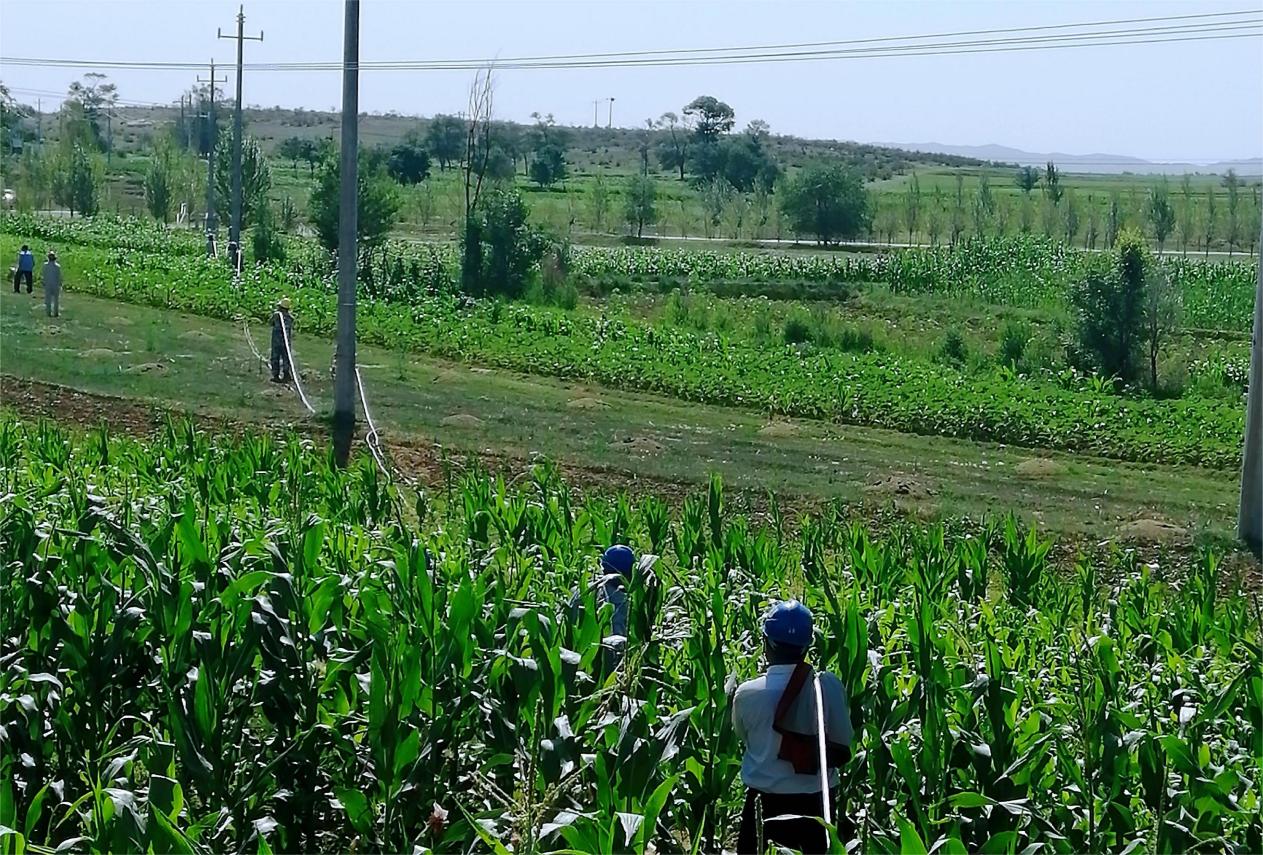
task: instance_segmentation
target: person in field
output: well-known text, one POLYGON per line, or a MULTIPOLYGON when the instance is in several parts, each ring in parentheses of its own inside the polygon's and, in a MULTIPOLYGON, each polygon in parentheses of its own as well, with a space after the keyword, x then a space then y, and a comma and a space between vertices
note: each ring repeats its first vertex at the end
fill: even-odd
POLYGON ((27 293, 31 294, 33 290, 33 277, 35 265, 35 257, 28 245, 23 244, 18 254, 16 267, 14 269, 13 288, 15 293, 20 293, 21 282, 25 281, 27 293))
POLYGON ((42 269, 41 278, 45 302, 46 312, 49 317, 59 317, 59 303, 62 284, 62 273, 55 251, 48 251, 47 260, 42 269))
POLYGON ((600 559, 600 574, 588 588, 578 591, 573 596, 570 604, 571 620, 577 620, 585 597, 589 591, 595 591, 595 607, 599 610, 607 601, 613 608, 609 634, 601 641, 607 652, 606 659, 608 667, 612 670, 622 662, 626 649, 630 606, 627 589, 636 565, 635 553, 629 546, 619 544, 611 546, 604 551, 600 559))
POLYGON ((273 383, 285 383, 292 379, 292 365, 289 358, 289 351, 287 344, 292 347, 294 320, 290 311, 292 302, 286 297, 278 301, 276 310, 272 317, 271 354, 270 353, 271 377, 273 383))
MULTIPOLYGON (((816 673, 805 661, 814 634, 811 610, 794 599, 773 604, 765 616, 762 628, 767 669, 764 675, 739 685, 731 705, 735 732, 745 745, 741 773, 747 791, 741 818, 737 850, 742 855, 762 853, 771 843, 810 854, 828 851, 828 833, 816 818, 824 816, 824 798, 834 798, 823 790, 819 766, 819 731, 813 680, 819 679, 824 709, 826 760, 830 792, 838 786, 838 768, 849 760, 852 734, 846 691, 837 677, 827 672, 816 673)), ((849 823, 833 814, 833 819, 845 841, 849 833, 849 823)))

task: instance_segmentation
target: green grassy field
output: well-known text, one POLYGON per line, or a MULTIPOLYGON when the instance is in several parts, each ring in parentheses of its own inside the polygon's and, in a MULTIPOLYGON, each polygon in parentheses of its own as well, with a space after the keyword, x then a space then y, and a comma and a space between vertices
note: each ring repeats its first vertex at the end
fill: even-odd
MULTIPOLYGON (((976 517, 1008 508, 1051 529, 1099 539, 1114 539, 1136 520, 1160 519, 1217 539, 1232 526, 1236 480, 1222 472, 1186 467, 1132 465, 1086 457, 842 426, 809 420, 767 420, 749 412, 687 403, 660 397, 455 364, 364 346, 360 352, 370 406, 388 441, 438 443, 455 455, 486 452, 525 461, 539 455, 594 472, 608 471, 618 484, 640 479, 683 484, 701 483, 709 472, 719 472, 738 490, 838 499, 880 507, 894 504, 918 516, 976 517)), ((0 337, 6 374, 98 393, 137 399, 164 408, 230 416, 243 421, 307 422, 296 395, 268 382, 237 325, 75 294, 72 287, 63 297, 63 318, 47 320, 39 296, 0 295, 0 337)), ((309 395, 322 412, 331 405, 330 342, 300 334, 295 345, 309 395)), ((254 339, 261 348, 268 342, 266 329, 254 328, 254 339)))

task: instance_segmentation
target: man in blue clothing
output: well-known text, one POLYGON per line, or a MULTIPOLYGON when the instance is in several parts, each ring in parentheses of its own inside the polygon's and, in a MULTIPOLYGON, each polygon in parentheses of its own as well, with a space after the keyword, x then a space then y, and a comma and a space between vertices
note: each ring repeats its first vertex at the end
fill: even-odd
POLYGON ((634 551, 626 545, 613 545, 606 549, 600 559, 601 574, 588 589, 575 592, 570 604, 572 620, 577 618, 587 590, 595 590, 595 605, 598 610, 608 601, 613 608, 609 635, 605 636, 602 643, 606 650, 606 662, 611 669, 616 668, 622 661, 626 649, 630 606, 627 590, 636 562, 634 551))
MULTIPOLYGON (((828 851, 828 834, 816 817, 824 817, 824 798, 834 798, 823 790, 820 769, 820 720, 824 725, 825 759, 830 792, 838 785, 838 768, 849 759, 852 731, 845 688, 833 673, 817 673, 804 661, 813 637, 813 618, 807 607, 794 599, 774 604, 764 618, 763 631, 767 673, 737 687, 731 707, 735 732, 746 745, 740 773, 747 789, 737 844, 738 854, 761 853, 772 843, 809 854, 828 851), (824 715, 817 716, 815 682, 818 678, 824 715)), ((845 839, 849 823, 831 812, 831 817, 845 839)))
POLYGON ((17 263, 14 273, 13 285, 14 293, 20 293, 20 285, 24 279, 27 293, 31 294, 33 290, 33 275, 35 264, 35 257, 28 245, 23 244, 18 254, 17 263))

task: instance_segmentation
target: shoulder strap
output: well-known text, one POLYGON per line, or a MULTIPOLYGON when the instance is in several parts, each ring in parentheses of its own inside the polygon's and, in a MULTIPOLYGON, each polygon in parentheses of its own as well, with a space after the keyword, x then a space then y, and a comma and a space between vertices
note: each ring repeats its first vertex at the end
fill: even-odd
POLYGON ((812 669, 804 662, 800 662, 796 666, 786 687, 779 700, 775 711, 773 723, 774 729, 779 732, 782 722, 803 690, 812 674, 812 669))

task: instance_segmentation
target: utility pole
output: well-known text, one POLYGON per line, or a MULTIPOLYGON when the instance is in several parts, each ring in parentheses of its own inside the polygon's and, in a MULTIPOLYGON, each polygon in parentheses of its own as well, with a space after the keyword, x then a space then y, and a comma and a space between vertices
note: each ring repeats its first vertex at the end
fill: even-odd
POLYGON ((215 204, 215 186, 214 176, 216 153, 217 133, 215 112, 216 84, 220 82, 227 83, 227 77, 220 79, 216 77, 214 60, 212 59, 209 66, 210 70, 209 77, 205 79, 198 77, 196 81, 208 84, 208 98, 207 111, 204 115, 208 122, 207 188, 206 211, 206 231, 215 232, 217 228, 217 222, 215 204))
POLYGON ((593 128, 599 128, 598 106, 600 102, 600 99, 594 99, 592 103, 593 103, 594 113, 594 117, 593 128))
POLYGON ((343 83, 341 130, 338 265, 338 296, 335 359, 335 395, 332 427, 335 463, 343 468, 347 465, 355 427, 356 361, 356 284, 357 270, 358 178, 357 172, 358 136, 359 0, 345 0, 343 83))
POLYGON ((243 49, 245 40, 263 41, 263 31, 257 37, 244 35, 244 7, 240 5, 237 20, 237 32, 235 36, 223 34, 221 30, 217 30, 217 37, 223 39, 235 39, 237 43, 237 62, 236 99, 234 115, 234 132, 232 166, 232 215, 230 227, 230 241, 236 244, 240 253, 240 239, 242 211, 242 183, 241 168, 243 133, 242 99, 243 95, 242 77, 243 73, 243 49))
POLYGON ((42 122, 43 118, 42 107, 42 99, 37 99, 37 134, 36 138, 37 150, 41 155, 43 151, 43 145, 42 122))
POLYGON ((1261 238, 1257 263, 1257 275, 1248 388, 1238 524, 1238 536, 1258 553, 1263 551, 1263 240, 1261 238))
POLYGON ((614 97, 609 97, 609 102, 607 124, 607 129, 612 128, 612 110, 615 99, 614 97))

